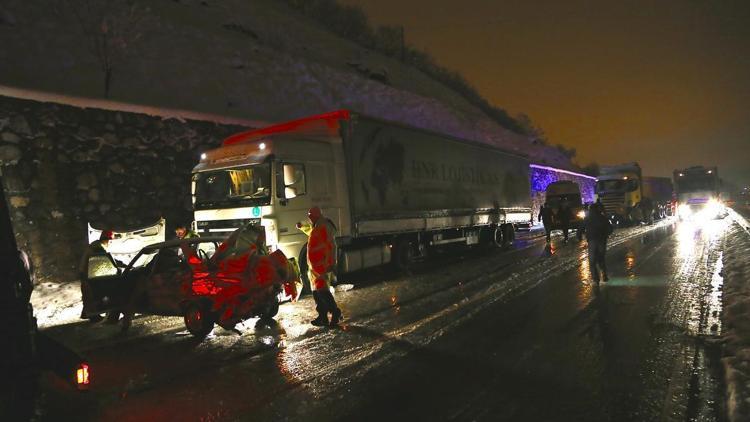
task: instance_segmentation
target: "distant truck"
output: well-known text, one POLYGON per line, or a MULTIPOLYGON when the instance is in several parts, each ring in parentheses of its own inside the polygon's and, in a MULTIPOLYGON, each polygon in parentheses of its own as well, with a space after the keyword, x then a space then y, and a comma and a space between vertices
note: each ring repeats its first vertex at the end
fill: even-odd
POLYGON ((600 169, 600 174, 597 178, 596 189, 597 200, 601 201, 607 215, 617 224, 636 223, 650 223, 671 214, 671 204, 673 192, 671 179, 667 177, 652 177, 644 176, 638 163, 633 163, 611 166, 605 166, 600 169))
POLYGON ((544 226, 547 230, 563 229, 564 225, 558 216, 563 205, 568 207, 570 220, 568 223, 568 229, 575 229, 578 240, 582 240, 583 228, 583 224, 586 213, 579 186, 576 182, 565 180, 560 180, 549 184, 546 189, 545 196, 545 206, 552 208, 553 212, 551 222, 551 227, 544 226))
POLYGON ((309 207, 319 206, 337 227, 340 272, 349 272, 390 263, 406 265, 415 258, 426 255, 430 248, 452 244, 474 245, 486 241, 502 246, 513 242, 515 225, 531 225, 530 191, 527 158, 495 147, 389 122, 342 110, 237 134, 226 139, 221 147, 204 153, 192 176, 195 229, 202 233, 228 232, 249 221, 264 226, 269 250, 280 249, 287 256, 296 257, 304 264, 306 237, 294 224, 305 220, 309 207))
POLYGON ((722 186, 717 167, 694 166, 687 168, 674 170, 675 189, 677 204, 677 214, 680 219, 689 219, 700 216, 711 218, 721 217, 727 212, 723 203, 722 186))

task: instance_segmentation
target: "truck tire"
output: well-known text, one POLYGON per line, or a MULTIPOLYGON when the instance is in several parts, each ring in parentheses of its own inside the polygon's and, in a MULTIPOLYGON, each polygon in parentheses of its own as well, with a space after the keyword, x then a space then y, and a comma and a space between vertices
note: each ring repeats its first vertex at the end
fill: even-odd
POLYGON ((215 320, 215 316, 209 310, 207 306, 196 302, 192 302, 186 307, 184 317, 184 322, 187 329, 194 337, 201 339, 205 338, 214 328, 215 320))

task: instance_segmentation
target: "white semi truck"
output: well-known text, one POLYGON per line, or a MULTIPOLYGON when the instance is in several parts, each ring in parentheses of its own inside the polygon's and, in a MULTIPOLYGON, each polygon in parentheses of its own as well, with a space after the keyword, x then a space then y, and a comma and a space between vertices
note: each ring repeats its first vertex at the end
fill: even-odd
POLYGON ((515 224, 529 225, 532 220, 528 171, 529 163, 525 157, 486 145, 381 120, 343 110, 237 134, 226 139, 221 147, 205 152, 193 172, 192 181, 195 227, 200 233, 230 231, 247 222, 264 226, 269 250, 280 249, 288 256, 304 260, 300 252, 308 239, 294 224, 306 220, 307 209, 317 205, 337 226, 340 272, 349 272, 393 262, 402 265, 427 253, 431 248, 451 244, 471 245, 486 241, 502 246, 513 242, 515 224))
POLYGON ((674 177, 677 206, 677 215, 682 220, 704 217, 710 219, 724 216, 727 212, 723 202, 721 190, 722 186, 717 167, 692 166, 688 168, 674 170, 673 179, 674 177))

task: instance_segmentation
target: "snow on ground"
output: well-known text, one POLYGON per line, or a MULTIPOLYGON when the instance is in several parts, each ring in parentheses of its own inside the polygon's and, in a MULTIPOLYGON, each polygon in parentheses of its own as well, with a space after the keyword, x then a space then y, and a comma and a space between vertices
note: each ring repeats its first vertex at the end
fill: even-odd
POLYGON ((723 317, 724 356, 722 360, 725 373, 727 409, 729 421, 745 421, 750 420, 750 282, 750 258, 750 233, 748 229, 750 225, 744 217, 734 211, 730 211, 730 217, 742 228, 736 228, 734 236, 730 236, 724 251, 724 268, 722 274, 724 278, 724 290, 723 294, 724 310, 723 317))
POLYGON ((43 282, 35 286, 31 297, 31 301, 37 321, 37 325, 41 328, 77 321, 80 315, 82 307, 80 287, 78 282, 67 283, 47 282, 43 282))

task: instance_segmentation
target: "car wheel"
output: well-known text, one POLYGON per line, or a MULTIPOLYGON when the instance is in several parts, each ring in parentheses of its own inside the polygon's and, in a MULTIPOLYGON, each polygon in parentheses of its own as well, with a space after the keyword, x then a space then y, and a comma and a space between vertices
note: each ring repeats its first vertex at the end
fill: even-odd
POLYGON ((186 307, 184 318, 184 322, 187 329, 192 335, 198 338, 204 338, 213 330, 215 321, 214 315, 203 306, 197 303, 192 303, 186 307))

